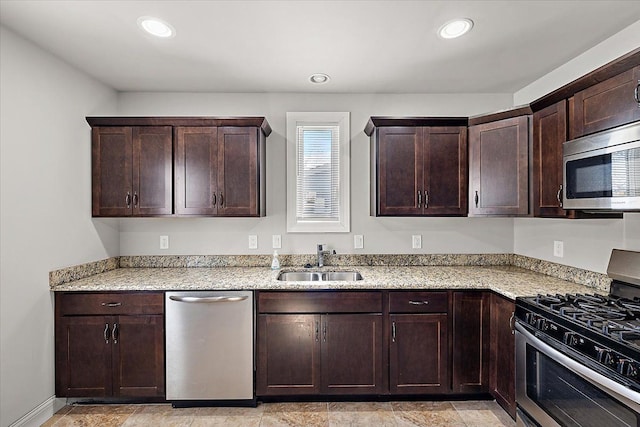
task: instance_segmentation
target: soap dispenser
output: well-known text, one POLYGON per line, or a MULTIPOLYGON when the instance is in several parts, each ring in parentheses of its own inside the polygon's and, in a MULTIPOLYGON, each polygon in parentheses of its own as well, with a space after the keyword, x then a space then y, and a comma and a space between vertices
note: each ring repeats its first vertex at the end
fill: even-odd
POLYGON ((277 251, 274 251, 271 265, 271 269, 274 270, 279 270, 280 268, 280 264, 277 251))

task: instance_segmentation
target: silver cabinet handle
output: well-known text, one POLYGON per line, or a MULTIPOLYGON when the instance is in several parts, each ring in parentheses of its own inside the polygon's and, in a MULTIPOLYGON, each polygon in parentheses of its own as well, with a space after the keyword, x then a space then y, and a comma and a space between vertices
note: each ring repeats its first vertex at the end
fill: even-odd
POLYGON ((129 208, 131 205, 131 197, 130 192, 127 192, 127 194, 125 198, 126 207, 129 208))
POLYGON ((179 302, 192 303, 212 303, 233 302, 237 302, 246 300, 249 296, 228 296, 206 297, 193 297, 183 296, 185 297, 177 296, 170 296, 169 299, 175 301, 179 302))
POLYGON ((106 322, 105 327, 103 334, 104 339, 106 344, 110 343, 109 342, 110 335, 109 330, 109 324, 107 323, 106 322))
POLYGON ((396 321, 392 322, 392 342, 396 342, 396 321))
POLYGON ((317 320, 315 323, 315 341, 318 342, 319 340, 319 323, 317 320))
POLYGON ((424 207, 427 208, 428 208, 429 198, 428 193, 425 189, 424 194, 424 207))
POLYGON ((137 194, 137 192, 134 192, 133 199, 133 203, 134 207, 137 207, 138 203, 139 197, 137 194))
POLYGON ((635 99, 638 104, 639 109, 640 107, 640 93, 639 95, 640 87, 640 80, 638 80, 638 83, 636 87, 635 86, 634 97, 635 99))
POLYGON ((422 198, 421 193, 418 189, 417 194, 417 198, 418 202, 417 203, 417 207, 418 209, 421 208, 422 198))
POLYGON ((428 300, 418 301, 414 300, 410 300, 409 303, 409 304, 414 305, 428 305, 429 303, 429 301, 428 300))
POLYGON ((212 194, 212 206, 214 206, 215 207, 217 203, 217 196, 215 192, 213 193, 212 194))
POLYGON ((563 188, 562 184, 561 184, 557 193, 557 200, 559 204, 559 207, 561 207, 563 206, 562 199, 562 192, 563 188))
POLYGON ((118 307, 122 305, 122 303, 120 302, 105 302, 101 303, 101 306, 112 307, 118 307))
POLYGON ((112 331, 113 343, 116 344, 117 344, 118 340, 118 330, 117 323, 114 323, 113 326, 112 331))
POLYGON ((512 312, 509 321, 509 325, 511 332, 512 335, 515 334, 515 321, 514 323, 515 317, 515 312, 512 312))
POLYGON ((220 196, 220 207, 223 207, 224 201, 223 194, 221 191, 220 196))
POLYGON ((323 326, 323 341, 326 342, 327 340, 327 323, 325 322, 323 326))
POLYGON ((475 203, 475 207, 478 208, 479 200, 479 196, 478 191, 475 191, 475 198, 474 196, 475 203))

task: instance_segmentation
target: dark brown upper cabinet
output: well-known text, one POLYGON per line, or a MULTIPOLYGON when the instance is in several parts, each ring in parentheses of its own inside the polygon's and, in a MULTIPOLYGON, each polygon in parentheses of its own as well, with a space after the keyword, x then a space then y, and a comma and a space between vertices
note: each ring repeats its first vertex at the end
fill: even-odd
POLYGON ((409 118, 403 119, 372 117, 365 131, 371 138, 372 169, 372 199, 371 214, 377 216, 465 216, 467 211, 467 142, 466 119, 450 118, 409 118))
POLYGON ((265 215, 266 161, 265 144, 271 129, 263 117, 245 118, 184 117, 90 117, 86 119, 93 128, 93 216, 218 216, 255 217, 265 215))
POLYGON ((640 65, 633 68, 576 93, 569 101, 570 140, 576 138, 606 129, 640 120, 640 103, 638 91, 640 84, 640 65))
POLYGON ((529 165, 529 115, 525 115, 485 122, 481 118, 470 119, 469 134, 469 216, 524 216, 529 214, 529 193, 528 189, 529 165))
POLYGON ((172 131, 170 126, 118 126, 114 127, 94 127, 92 131, 92 187, 93 191, 92 206, 92 216, 144 216, 167 215, 172 214, 172 131))
POLYGON ((567 217, 568 213, 562 207, 562 187, 563 183, 562 162, 563 150, 562 145, 567 139, 567 103, 564 99, 533 114, 533 181, 532 185, 534 217, 567 217))
POLYGON ((264 150, 264 145, 259 143, 259 133, 257 128, 237 127, 176 127, 175 175, 176 195, 176 214, 181 215, 255 216, 260 216, 260 201, 261 192, 259 187, 260 177, 259 159, 264 150))

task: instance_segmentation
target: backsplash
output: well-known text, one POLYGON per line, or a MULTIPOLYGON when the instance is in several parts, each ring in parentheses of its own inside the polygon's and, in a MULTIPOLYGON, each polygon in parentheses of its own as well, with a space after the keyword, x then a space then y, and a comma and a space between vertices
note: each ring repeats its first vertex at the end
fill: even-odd
MULTIPOLYGON (((514 266, 597 289, 607 293, 611 280, 607 275, 525 256, 513 254, 382 254, 355 255, 341 254, 339 255, 325 255, 324 262, 325 266, 492 266, 514 266)), ((189 256, 172 255, 168 256, 121 256, 53 271, 49 275, 49 282, 52 287, 118 268, 186 268, 243 267, 269 267, 271 263, 271 255, 195 255, 189 256)), ((307 264, 315 265, 316 256, 312 254, 278 255, 282 267, 301 267, 307 264)))

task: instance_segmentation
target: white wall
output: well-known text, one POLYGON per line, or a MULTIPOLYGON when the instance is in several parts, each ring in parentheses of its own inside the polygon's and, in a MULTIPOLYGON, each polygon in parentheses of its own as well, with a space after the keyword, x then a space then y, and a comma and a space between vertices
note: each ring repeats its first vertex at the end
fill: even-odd
MULTIPOLYGON (((514 220, 514 253, 520 254, 599 272, 605 273, 612 248, 640 250, 640 214, 625 214, 623 219, 613 220, 520 219, 514 220), (564 258, 558 258, 553 256, 553 240, 564 241, 564 258)), ((526 104, 539 98, 605 64, 631 51, 640 47, 640 20, 584 53, 534 82, 514 94, 514 105, 526 104)))
POLYGON ((116 95, 114 91, 96 82, 0 26, 0 158, 1 162, 0 223, 1 230, 0 341, 1 368, 0 377, 0 426, 8 426, 54 395, 54 355, 53 298, 48 286, 48 272, 54 269, 119 255, 117 221, 92 221, 90 215, 90 129, 83 118, 96 112, 107 113, 115 111, 116 95))
POLYGON ((509 107, 512 99, 510 94, 441 95, 284 94, 123 93, 118 96, 118 113, 124 115, 249 115, 266 116, 273 130, 267 141, 267 216, 259 219, 225 218, 177 219, 120 219, 120 251, 122 255, 159 254, 232 254, 271 253, 271 234, 282 234, 282 253, 314 253, 316 243, 325 243, 340 253, 511 253, 513 249, 513 220, 508 218, 378 218, 369 216, 369 140, 363 131, 370 116, 466 116, 509 107), (285 113, 289 111, 349 111, 351 115, 351 234, 286 234, 285 113), (423 247, 420 251, 411 249, 411 234, 423 234, 423 247), (364 250, 353 250, 353 234, 364 234, 364 250), (170 236, 170 250, 159 250, 159 237, 162 233, 170 236), (258 234, 259 249, 248 250, 248 234, 258 234))

